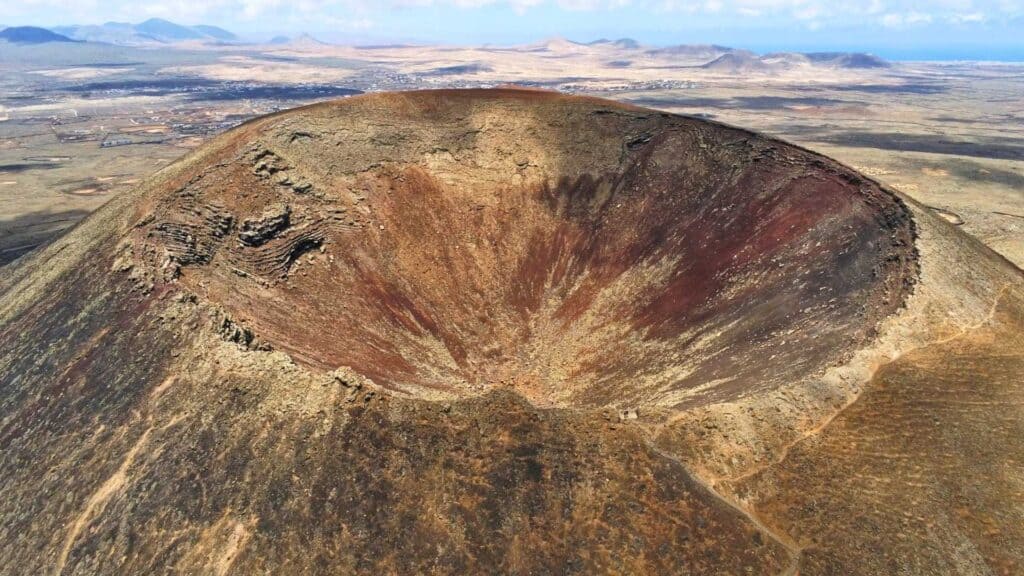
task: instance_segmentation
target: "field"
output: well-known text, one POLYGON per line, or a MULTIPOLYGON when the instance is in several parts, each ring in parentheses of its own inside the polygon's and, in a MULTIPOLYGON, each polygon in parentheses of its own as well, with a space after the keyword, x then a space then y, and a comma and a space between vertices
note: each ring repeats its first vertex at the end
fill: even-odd
POLYGON ((0 265, 53 238, 112 197, 177 159, 212 136, 255 116, 307 103, 365 92, 445 87, 485 87, 512 84, 598 96, 750 128, 822 152, 906 193, 1022 267, 1024 262, 1024 66, 994 63, 894 63, 887 66, 801 60, 793 55, 755 59, 746 53, 709 46, 651 49, 608 42, 587 45, 555 40, 534 45, 504 48, 427 46, 341 47, 307 41, 278 46, 188 46, 157 50, 89 44, 4 45, 0 50, 0 265))

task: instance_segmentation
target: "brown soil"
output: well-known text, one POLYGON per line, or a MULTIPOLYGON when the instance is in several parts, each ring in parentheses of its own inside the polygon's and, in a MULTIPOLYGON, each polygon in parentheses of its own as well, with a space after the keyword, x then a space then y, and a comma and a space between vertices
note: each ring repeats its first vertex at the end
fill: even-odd
POLYGON ((61 239, 2 269, 0 294, 0 574, 278 573, 299 574, 862 574, 1013 573, 1021 568, 1020 413, 1024 285, 1020 271, 915 204, 825 157, 735 128, 601 101, 534 91, 498 90, 371 95, 264 117, 225 134, 94 213, 61 239))
POLYGON ((674 405, 733 397, 801 377, 834 363, 869 336, 879 319, 897 309, 914 280, 913 227, 900 201, 877 185, 820 156, 732 128, 689 119, 533 91, 477 92, 470 91, 375 97, 307 109, 246 127, 217 150, 218 165, 181 173, 189 185, 173 185, 154 203, 152 221, 137 233, 156 260, 173 259, 182 283, 225 307, 264 342, 319 370, 349 367, 388 389, 413 394, 469 395, 509 386, 542 406, 674 405), (277 206, 290 214, 257 245, 237 241, 232 225, 258 222, 277 206))

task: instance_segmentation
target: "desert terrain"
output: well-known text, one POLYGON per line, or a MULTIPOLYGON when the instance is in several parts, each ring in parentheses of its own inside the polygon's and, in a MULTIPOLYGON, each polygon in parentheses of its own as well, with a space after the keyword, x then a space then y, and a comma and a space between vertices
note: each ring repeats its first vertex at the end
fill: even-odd
POLYGON ((304 574, 708 574, 855 575, 1016 574, 1024 567, 1024 498, 1022 492, 1024 277, 1021 270, 917 201, 825 156, 746 130, 615 101, 527 89, 475 89, 366 94, 264 116, 225 132, 108 202, 68 233, 4 267, 0 290, 0 574, 275 573, 304 574))
POLYGON ((742 50, 715 46, 646 47, 626 40, 582 44, 560 39, 516 47, 397 46, 339 47, 302 37, 284 44, 247 45, 182 42, 157 49, 88 43, 1 44, 0 55, 0 262, 7 262, 56 235, 117 194, 129 188, 217 133, 264 113, 363 92, 433 88, 488 87, 509 84, 597 96, 754 129, 824 153, 910 195, 1018 265, 1024 264, 1024 106, 1024 68, 1016 64, 889 62, 865 55, 756 55, 742 50))
POLYGON ((260 45, 215 41, 225 30, 152 21, 60 30, 77 38, 136 38, 173 33, 184 38, 161 48, 81 42, 40 29, 0 31, 0 39, 45 38, 0 46, 0 574, 545 574, 1009 575, 1024 572, 1024 156, 1021 65, 897 62, 854 53, 759 54, 718 45, 647 47, 626 39, 583 44, 560 39, 522 46, 334 46, 306 37, 260 45))

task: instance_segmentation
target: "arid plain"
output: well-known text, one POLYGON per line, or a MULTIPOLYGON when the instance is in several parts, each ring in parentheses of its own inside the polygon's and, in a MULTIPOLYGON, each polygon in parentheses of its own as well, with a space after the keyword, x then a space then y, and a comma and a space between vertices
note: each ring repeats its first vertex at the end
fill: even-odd
POLYGON ((0 53, 0 263, 5 263, 51 238, 111 198, 223 130, 264 113, 361 92, 446 87, 490 87, 508 84, 598 96, 754 129, 824 153, 906 193, 965 230, 1019 266, 1024 265, 1024 125, 1024 66, 1015 64, 891 62, 861 55, 755 55, 743 50, 712 46, 645 47, 628 40, 582 44, 559 39, 518 47, 396 46, 353 47, 329 45, 306 38, 279 45, 208 45, 184 43, 156 49, 87 44, 4 45, 0 53))
POLYGON ((1004 64, 891 63, 865 53, 759 54, 716 46, 645 47, 628 40, 501 47, 331 47, 307 38, 271 46, 180 44, 164 51, 80 43, 3 46, 3 266, 0 270, 0 561, 0 574, 712 574, 851 575, 1018 574, 1024 566, 1024 346, 1024 274, 1021 270, 1021 68, 1004 64))

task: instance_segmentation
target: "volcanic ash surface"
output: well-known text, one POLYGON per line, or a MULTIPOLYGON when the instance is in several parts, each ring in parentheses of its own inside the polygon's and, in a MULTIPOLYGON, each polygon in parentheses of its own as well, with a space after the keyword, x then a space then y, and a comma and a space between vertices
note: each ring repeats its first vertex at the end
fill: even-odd
MULTIPOLYGON (((966 507, 976 512, 1009 495, 1009 512, 988 517, 998 536, 957 511, 958 497, 936 488, 909 517, 893 508, 910 476, 927 485, 953 474, 939 465, 963 440, 937 434, 917 403, 883 397, 911 381, 919 392, 929 385, 920 371, 963 350, 974 360, 1020 337, 1020 272, 855 171, 806 150, 735 128, 603 101, 533 91, 495 90, 368 95, 269 116, 232 130, 102 209, 57 243, 12 265, 0 282, 0 482, 0 573, 349 573, 658 574, 967 572, 1021 565, 1020 492, 984 479, 974 460, 951 464, 988 482, 966 507), (876 462, 823 456, 883 441, 914 465, 873 489, 851 482, 876 462), (903 353, 985 329, 988 340, 931 357, 903 353), (927 428, 931 441, 904 443, 871 430, 901 416, 908 436, 927 428), (961 279, 936 263, 951 257, 980 262, 973 278, 961 279)), ((1021 384, 998 384, 1024 367, 1018 348, 971 370, 1016 398, 1021 384)), ((955 412, 942 417, 968 425, 983 415, 955 412)))

